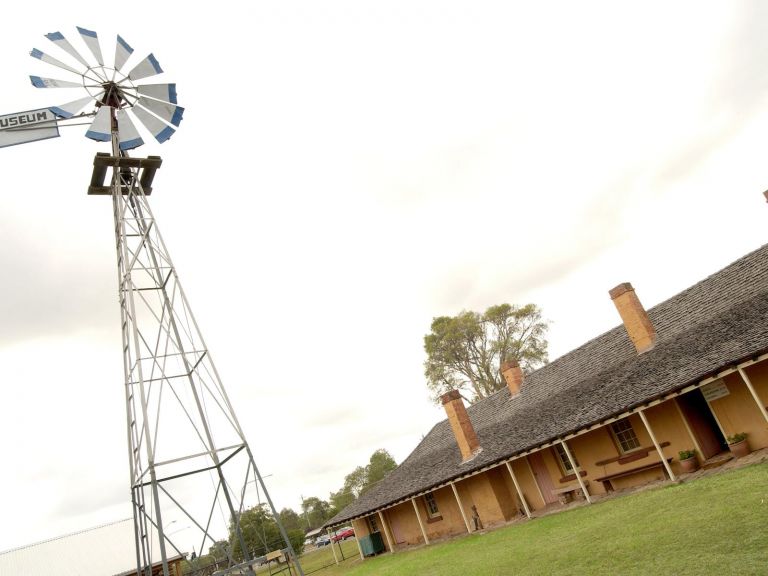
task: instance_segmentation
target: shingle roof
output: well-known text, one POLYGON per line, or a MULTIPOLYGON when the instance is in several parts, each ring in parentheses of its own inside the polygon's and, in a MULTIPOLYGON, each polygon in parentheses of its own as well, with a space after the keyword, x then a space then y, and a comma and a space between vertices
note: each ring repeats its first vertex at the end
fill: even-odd
POLYGON ((326 525, 334 525, 368 513, 461 476, 612 417, 660 396, 682 388, 741 361, 765 352, 768 347, 768 246, 767 244, 675 296, 650 309, 648 313, 659 335, 655 347, 642 355, 637 354, 622 324, 526 376, 521 393, 513 398, 505 388, 467 408, 483 449, 473 460, 464 464, 447 420, 438 423, 398 468, 329 521, 326 525))

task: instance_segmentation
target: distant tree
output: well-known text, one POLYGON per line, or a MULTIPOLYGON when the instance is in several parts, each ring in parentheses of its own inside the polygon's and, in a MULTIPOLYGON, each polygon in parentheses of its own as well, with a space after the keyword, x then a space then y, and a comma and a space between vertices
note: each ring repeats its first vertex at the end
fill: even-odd
POLYGON ((358 466, 350 473, 345 477, 343 489, 345 491, 352 494, 356 498, 360 495, 365 488, 367 483, 367 468, 362 466, 358 466))
POLYGON ((390 472, 398 466, 391 454, 386 449, 379 449, 374 452, 370 458, 369 463, 366 468, 366 479, 363 491, 367 490, 381 480, 390 472))
POLYGON ((397 467, 395 460, 386 449, 378 449, 371 455, 368 465, 356 467, 352 472, 345 477, 344 484, 340 490, 330 494, 330 501, 332 508, 330 516, 334 515, 356 500, 360 495, 386 476, 389 472, 397 467))
MULTIPOLYGON (((246 546, 253 556, 260 556, 277 549, 282 549, 285 545, 277 525, 266 505, 262 504, 244 511, 240 518, 240 526, 243 538, 246 546)), ((234 524, 230 520, 229 533, 229 545, 232 551, 233 558, 237 561, 242 561, 244 557, 240 541, 234 530, 234 524)))
POLYGON ((299 528, 295 529, 286 530, 289 540, 296 555, 301 555, 304 549, 305 535, 304 530, 299 528))
POLYGON ((226 540, 222 540, 214 543, 209 549, 208 554, 218 561, 226 561, 228 557, 229 544, 226 540))
POLYGON ((432 394, 433 401, 438 402, 441 395, 453 389, 467 393, 472 403, 506 386, 499 369, 505 360, 515 359, 526 373, 548 362, 546 334, 549 324, 542 319, 541 310, 535 305, 515 306, 507 303, 489 307, 483 314, 471 311, 463 311, 455 317, 435 317, 431 325, 431 332, 424 337, 424 348, 427 355, 424 367, 428 387, 432 394))
POLYGON ((329 500, 333 510, 333 515, 344 509, 348 505, 355 501, 356 497, 354 493, 344 487, 336 492, 331 492, 329 500))
POLYGON ((311 529, 315 529, 323 525, 325 521, 332 517, 332 507, 327 501, 314 497, 308 497, 302 501, 302 510, 308 518, 311 529))
POLYGON ((181 566, 181 574, 185 576, 211 576, 217 569, 216 559, 211 555, 201 555, 200 557, 182 561, 181 566))
POLYGON ((286 532, 297 529, 302 530, 302 521, 299 515, 295 511, 290 508, 283 508, 279 513, 280 520, 286 532))

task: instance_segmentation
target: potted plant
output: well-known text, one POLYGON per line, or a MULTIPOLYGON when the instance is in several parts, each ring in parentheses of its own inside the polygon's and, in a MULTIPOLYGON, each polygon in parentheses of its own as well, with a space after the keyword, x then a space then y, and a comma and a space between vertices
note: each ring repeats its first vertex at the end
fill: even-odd
POLYGON ((741 457, 749 454, 750 450, 747 439, 747 433, 741 432, 727 437, 726 440, 730 450, 736 457, 741 457))
POLYGON ((695 471, 699 466, 698 461, 696 457, 696 452, 693 448, 679 451, 679 459, 681 467, 684 473, 689 473, 695 471))

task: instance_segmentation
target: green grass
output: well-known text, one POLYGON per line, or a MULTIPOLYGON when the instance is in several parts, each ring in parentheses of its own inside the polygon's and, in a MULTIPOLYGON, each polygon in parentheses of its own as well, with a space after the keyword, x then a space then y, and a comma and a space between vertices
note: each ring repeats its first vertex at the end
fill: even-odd
MULTIPOLYGON (((332 550, 330 546, 325 546, 302 555, 300 560, 303 569, 306 574, 316 571, 326 566, 331 565, 336 566, 332 550)), ((360 562, 359 551, 355 539, 349 539, 341 542, 341 554, 338 545, 334 545, 337 557, 341 565, 348 565, 356 559, 360 562), (342 560, 342 553, 346 560, 342 560)), ((326 569, 317 574, 324 576, 330 573, 326 569)))
POLYGON ((707 575, 768 575, 768 466, 767 462, 680 485, 670 485, 521 523, 481 535, 473 535, 426 547, 384 555, 361 562, 358 558, 319 572, 319 576, 400 576, 413 574, 423 576, 504 575, 707 575))

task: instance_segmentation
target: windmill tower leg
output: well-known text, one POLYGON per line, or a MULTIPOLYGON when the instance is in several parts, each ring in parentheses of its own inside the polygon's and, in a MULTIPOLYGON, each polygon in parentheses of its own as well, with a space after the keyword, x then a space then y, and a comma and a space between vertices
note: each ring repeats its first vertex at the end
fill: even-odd
POLYGON ((113 115, 112 195, 118 267, 119 298, 121 311, 126 410, 132 497, 139 572, 151 576, 151 563, 162 560, 163 576, 169 576, 169 558, 182 553, 164 529, 163 515, 170 510, 193 524, 201 536, 200 550, 215 543, 213 521, 217 507, 222 516, 228 516, 233 543, 228 564, 252 573, 251 554, 240 525, 247 485, 256 480, 264 492, 284 542, 299 574, 303 572, 257 468, 249 447, 190 308, 142 187, 139 173, 142 159, 129 158, 119 150, 115 120, 113 115))

